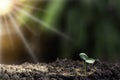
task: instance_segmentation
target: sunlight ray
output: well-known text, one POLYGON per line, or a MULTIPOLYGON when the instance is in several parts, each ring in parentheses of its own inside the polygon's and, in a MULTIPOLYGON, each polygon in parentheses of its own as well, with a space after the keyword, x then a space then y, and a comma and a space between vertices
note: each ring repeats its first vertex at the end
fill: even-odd
POLYGON ((6 18, 4 22, 6 24, 4 24, 9 38, 10 45, 12 50, 14 50, 15 47, 14 46, 13 40, 11 35, 12 33, 10 29, 8 24, 8 20, 6 18))
POLYGON ((2 26, 3 28, 2 22, 2 18, 0 16, 0 63, 2 63, 2 26))
POLYGON ((18 24, 17 24, 11 14, 8 15, 10 19, 12 24, 13 24, 13 26, 21 39, 23 42, 27 50, 32 58, 34 62, 38 62, 37 58, 34 54, 32 50, 24 37, 20 29, 19 28, 18 24))
POLYGON ((63 33, 54 28, 47 24, 43 21, 33 16, 29 13, 23 10, 16 6, 14 7, 15 9, 16 10, 25 15, 29 18, 30 18, 40 24, 44 27, 56 33, 62 37, 68 40, 70 40, 70 37, 69 37, 63 33))
POLYGON ((48 12, 42 9, 43 8, 36 7, 26 4, 20 4, 23 5, 25 7, 32 9, 33 9, 43 12, 48 12))
MULTIPOLYGON (((31 1, 55 1, 53 0, 28 0, 31 1)), ((56 0, 56 1, 57 1, 58 0, 56 0)))
POLYGON ((31 1, 50 1, 48 0, 28 0, 31 1))
MULTIPOLYGON (((33 35, 37 36, 37 32, 33 31, 29 26, 23 19, 19 19, 19 21, 23 23, 24 27, 30 31, 33 35)), ((15 17, 19 17, 18 16, 15 12, 11 12, 13 13, 15 17)))
POLYGON ((38 33, 32 30, 29 26, 29 24, 28 26, 25 22, 23 23, 26 29, 27 28, 33 35, 37 36, 38 34, 38 33))

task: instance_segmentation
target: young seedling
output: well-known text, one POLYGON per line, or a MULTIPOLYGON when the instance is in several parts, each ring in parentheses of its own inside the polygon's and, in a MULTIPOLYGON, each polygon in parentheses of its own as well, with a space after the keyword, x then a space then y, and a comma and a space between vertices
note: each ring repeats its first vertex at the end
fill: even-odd
POLYGON ((84 60, 84 67, 85 77, 87 74, 87 62, 88 64, 92 64, 96 61, 94 60, 96 59, 90 58, 84 53, 80 53, 79 56, 82 57, 80 58, 84 60))

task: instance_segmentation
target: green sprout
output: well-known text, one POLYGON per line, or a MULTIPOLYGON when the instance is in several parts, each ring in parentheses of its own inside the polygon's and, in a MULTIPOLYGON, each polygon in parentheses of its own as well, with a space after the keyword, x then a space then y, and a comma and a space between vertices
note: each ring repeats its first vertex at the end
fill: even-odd
POLYGON ((88 64, 92 64, 96 61, 94 60, 96 59, 90 58, 84 53, 80 53, 79 56, 82 57, 80 58, 84 60, 84 67, 85 77, 87 74, 87 62, 88 64))

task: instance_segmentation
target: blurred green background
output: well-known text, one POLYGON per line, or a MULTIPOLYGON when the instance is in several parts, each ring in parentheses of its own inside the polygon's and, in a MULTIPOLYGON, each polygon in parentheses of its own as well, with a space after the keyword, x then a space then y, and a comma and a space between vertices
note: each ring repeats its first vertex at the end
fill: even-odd
MULTIPOLYGON (((57 59, 58 58, 66 58, 79 59, 79 53, 83 52, 94 58, 99 59, 106 61, 120 61, 120 26, 120 10, 119 5, 120 7, 120 1, 118 0, 51 0, 45 1, 44 0, 36 4, 35 7, 42 9, 42 11, 40 10, 35 10, 33 9, 32 15, 43 21, 45 24, 50 25, 46 28, 41 23, 41 25, 30 19, 29 18, 26 22, 32 30, 33 29, 37 34, 37 36, 33 35, 28 35, 32 33, 27 32, 27 29, 24 29, 25 24, 24 26, 23 24, 23 30, 25 33, 27 39, 32 48, 40 62, 46 61, 47 62, 53 61, 57 59), (55 29, 59 32, 55 32, 55 31, 51 29, 55 29), (41 2, 44 4, 41 6, 41 2)), ((24 61, 29 61, 29 56, 27 59, 26 56, 27 51, 22 51, 20 52, 25 53, 21 56, 24 61)))
POLYGON ((59 38, 58 42, 56 44, 60 44, 56 46, 58 47, 58 50, 59 56, 63 58, 68 58, 79 59, 79 56, 78 56, 80 52, 84 52, 91 56, 95 57, 93 58, 98 58, 102 60, 113 61, 119 61, 120 53, 120 32, 119 34, 120 28, 119 29, 120 23, 119 25, 120 17, 120 10, 119 6, 120 2, 119 0, 114 1, 112 0, 54 0, 53 2, 49 3, 48 4, 46 8, 47 11, 49 11, 45 17, 45 22, 53 26, 58 29, 62 32, 67 35, 72 39, 70 40, 68 40, 64 38, 60 37, 59 38))

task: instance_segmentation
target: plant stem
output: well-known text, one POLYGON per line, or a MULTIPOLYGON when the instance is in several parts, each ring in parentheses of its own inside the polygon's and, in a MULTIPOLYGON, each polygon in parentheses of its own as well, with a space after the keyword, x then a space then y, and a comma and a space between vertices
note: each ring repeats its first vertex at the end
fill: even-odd
POLYGON ((87 68, 85 60, 84 62, 84 67, 85 77, 87 74, 87 72, 86 74, 87 68))

